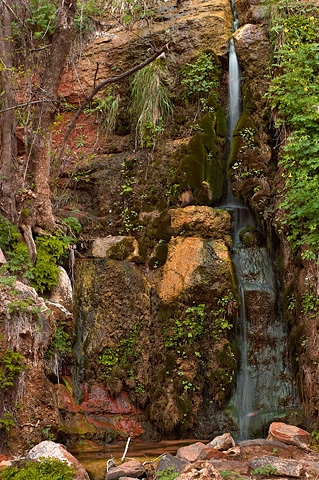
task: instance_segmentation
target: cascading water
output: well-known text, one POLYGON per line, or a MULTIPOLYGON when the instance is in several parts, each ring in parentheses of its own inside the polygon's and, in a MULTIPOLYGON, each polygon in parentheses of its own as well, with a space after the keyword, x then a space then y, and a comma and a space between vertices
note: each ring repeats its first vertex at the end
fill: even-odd
MULTIPOLYGON (((240 232, 254 228, 255 222, 252 214, 248 208, 234 196, 228 183, 226 200, 222 207, 230 211, 233 219, 233 262, 236 269, 241 306, 239 318, 238 347, 241 353, 241 368, 237 378, 236 387, 227 410, 237 427, 240 440, 257 436, 275 419, 287 419, 287 415, 294 415, 299 405, 298 397, 288 365, 286 334, 282 319, 277 291, 277 284, 274 266, 266 248, 255 244, 245 247, 240 238, 240 232)), ((229 54, 229 95, 227 149, 227 158, 230 154, 233 134, 240 116, 240 70, 233 40, 231 40, 229 54)), ((234 31, 238 28, 238 19, 233 2, 231 2, 234 18, 234 31)))

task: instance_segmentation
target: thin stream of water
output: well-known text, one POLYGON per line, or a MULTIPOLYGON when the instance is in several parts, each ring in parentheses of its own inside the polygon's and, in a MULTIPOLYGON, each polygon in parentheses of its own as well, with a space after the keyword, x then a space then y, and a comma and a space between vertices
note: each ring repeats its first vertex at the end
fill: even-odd
MULTIPOLYGON (((237 343, 241 353, 241 367, 237 377, 236 387, 229 405, 234 410, 239 432, 239 440, 251 438, 261 427, 270 423, 276 416, 285 415, 286 409, 295 407, 298 402, 287 360, 286 347, 286 333, 278 306, 277 285, 275 271, 270 257, 266 248, 256 247, 245 248, 240 239, 240 232, 248 226, 255 226, 255 220, 248 207, 235 197, 228 182, 225 204, 219 208, 227 209, 232 214, 233 226, 233 248, 232 259, 236 270, 238 281, 238 287, 241 303, 239 319, 239 330, 237 343)), ((229 97, 227 143, 227 162, 230 154, 233 134, 240 116, 240 69, 233 40, 231 40, 229 54, 229 80, 228 91, 229 97)), ((233 0, 231 4, 234 18, 233 29, 237 30, 239 23, 233 0)))

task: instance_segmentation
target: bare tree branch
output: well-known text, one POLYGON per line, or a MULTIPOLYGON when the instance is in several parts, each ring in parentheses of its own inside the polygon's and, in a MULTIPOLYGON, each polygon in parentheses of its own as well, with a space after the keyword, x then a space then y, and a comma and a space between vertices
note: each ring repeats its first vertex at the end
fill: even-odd
POLYGON ((15 105, 15 106, 0 110, 0 114, 7 111, 12 110, 20 109, 20 108, 34 104, 45 103, 49 102, 50 103, 58 103, 58 101, 48 100, 38 100, 36 101, 31 101, 21 104, 19 104, 15 105))
POLYGON ((60 149, 57 159, 57 164, 61 166, 59 172, 60 175, 63 167, 62 163, 62 159, 66 144, 71 133, 80 115, 83 111, 87 104, 89 104, 95 95, 105 86, 113 83, 117 83, 143 68, 152 62, 162 54, 168 50, 168 43, 161 48, 161 49, 157 51, 149 58, 142 63, 125 72, 119 76, 107 79, 99 83, 91 92, 83 102, 73 117, 66 130, 60 149))

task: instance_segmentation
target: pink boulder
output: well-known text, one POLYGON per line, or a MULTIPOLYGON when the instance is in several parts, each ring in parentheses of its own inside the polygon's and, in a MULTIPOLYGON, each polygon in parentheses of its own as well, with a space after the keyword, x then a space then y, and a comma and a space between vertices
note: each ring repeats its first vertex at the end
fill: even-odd
POLYGON ((296 445, 303 448, 308 448, 312 442, 312 438, 310 434, 304 430, 292 425, 288 425, 282 422, 274 422, 270 425, 267 440, 279 441, 283 443, 292 445, 296 445))
POLYGON ((200 442, 195 442, 197 443, 188 446, 180 447, 177 452, 176 456, 181 459, 183 459, 191 463, 194 462, 199 459, 200 456, 202 452, 205 448, 205 444, 204 444, 200 442))
POLYGON ((222 435, 216 437, 206 446, 215 448, 216 450, 225 451, 233 447, 235 447, 235 442, 230 433, 226 433, 222 435))
POLYGON ((42 458, 54 458, 58 460, 63 461, 70 465, 70 466, 74 466, 75 472, 74 480, 90 480, 88 474, 84 468, 76 458, 67 451, 63 445, 50 441, 43 441, 31 449, 26 457, 35 460, 42 458))

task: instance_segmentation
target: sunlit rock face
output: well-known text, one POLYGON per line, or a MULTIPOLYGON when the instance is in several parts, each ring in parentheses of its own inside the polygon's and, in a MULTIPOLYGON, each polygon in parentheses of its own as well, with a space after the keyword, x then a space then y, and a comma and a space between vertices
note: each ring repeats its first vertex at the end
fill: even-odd
POLYGON ((97 61, 99 65, 96 79, 96 83, 108 78, 114 77, 114 71, 118 74, 128 70, 139 61, 143 61, 154 52, 149 52, 150 43, 159 46, 169 43, 169 53, 167 57, 168 68, 178 69, 186 63, 200 51, 213 50, 218 56, 227 54, 229 38, 232 30, 232 14, 229 0, 204 0, 186 0, 178 7, 175 0, 170 0, 156 7, 154 16, 149 23, 144 20, 135 25, 133 31, 124 30, 117 24, 106 32, 100 32, 99 37, 87 47, 77 68, 78 75, 81 79, 81 87, 72 69, 65 73, 60 88, 60 93, 64 95, 69 103, 76 103, 79 97, 83 99, 83 90, 87 93, 92 89, 97 61))

